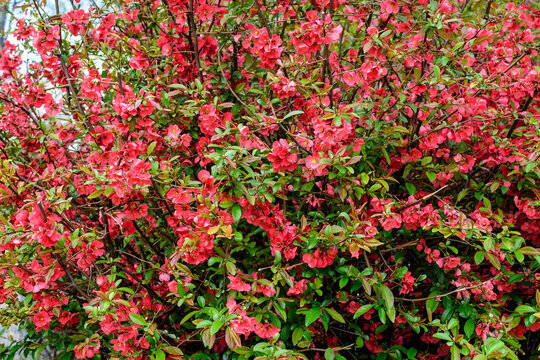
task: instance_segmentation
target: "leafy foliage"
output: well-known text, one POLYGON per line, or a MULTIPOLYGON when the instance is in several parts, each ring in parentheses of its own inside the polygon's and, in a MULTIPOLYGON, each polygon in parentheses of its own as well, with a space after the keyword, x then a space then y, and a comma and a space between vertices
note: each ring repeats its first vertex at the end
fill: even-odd
POLYGON ((327 359, 537 359, 540 323, 540 126, 539 9, 530 1, 326 1, 108 0, 96 7, 49 15, 35 0, 21 7, 26 17, 18 20, 2 50, 0 60, 0 299, 1 325, 19 323, 29 331, 26 340, 5 348, 1 358, 12 359, 20 352, 34 356, 50 345, 61 359, 327 359))

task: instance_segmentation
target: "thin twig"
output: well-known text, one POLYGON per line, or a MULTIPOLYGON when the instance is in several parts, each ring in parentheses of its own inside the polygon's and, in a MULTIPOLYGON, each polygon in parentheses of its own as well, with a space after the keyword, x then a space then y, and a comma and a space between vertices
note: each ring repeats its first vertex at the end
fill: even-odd
POLYGON ((395 299, 403 301, 414 302, 425 301, 433 299, 439 299, 459 292, 477 288, 482 286, 494 280, 497 277, 494 277, 490 279, 483 282, 479 284, 465 287, 461 287, 444 294, 431 296, 422 298, 418 298, 414 299, 410 298, 400 298, 396 297, 395 299))

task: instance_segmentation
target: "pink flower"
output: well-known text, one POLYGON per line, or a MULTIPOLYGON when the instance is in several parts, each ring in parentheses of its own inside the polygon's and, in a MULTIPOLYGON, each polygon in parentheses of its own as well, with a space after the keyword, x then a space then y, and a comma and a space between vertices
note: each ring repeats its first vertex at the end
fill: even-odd
POLYGON ((246 337, 250 335, 250 333, 254 331, 257 324, 257 322, 256 318, 247 316, 242 316, 231 320, 231 326, 233 330, 239 334, 246 336, 246 337))
POLYGON ((262 293, 264 296, 269 297, 270 297, 276 294, 276 290, 274 288, 267 285, 261 284, 260 282, 256 282, 256 292, 258 293, 262 293))
POLYGON ((309 156, 305 158, 305 167, 310 170, 312 170, 314 175, 317 176, 321 176, 326 174, 329 172, 324 168, 328 165, 320 163, 321 158, 319 154, 315 154, 309 156))
POLYGON ((89 16, 84 9, 79 10, 74 10, 66 13, 62 15, 62 19, 70 33, 76 36, 80 34, 85 34, 87 30, 87 25, 89 21, 89 16))
POLYGON ((492 231, 492 228, 490 220, 484 217, 480 217, 476 222, 476 226, 481 230, 490 231, 492 231))
POLYGON ((303 293, 303 291, 307 289, 307 280, 305 279, 303 279, 299 281, 294 283, 293 287, 289 288, 288 293, 287 291, 287 296, 295 295, 299 295, 303 293))
POLYGON ((461 261, 462 260, 458 257, 454 256, 449 256, 447 260, 444 264, 444 268, 445 270, 449 270, 455 268, 460 265, 461 261))
POLYGON ((258 336, 262 338, 271 339, 275 334, 279 333, 280 330, 273 325, 271 324, 261 324, 259 323, 255 325, 255 332, 258 336))
POLYGON ((181 133, 180 128, 176 125, 173 125, 169 126, 167 131, 167 135, 171 140, 175 140, 179 137, 181 133))
POLYGON ((42 31, 34 31, 34 39, 33 43, 37 51, 41 54, 43 54, 53 49, 58 46, 58 41, 60 38, 60 27, 57 25, 46 30, 46 32, 42 31))
POLYGON ((236 290, 241 292, 250 291, 252 290, 252 286, 249 284, 243 281, 239 276, 235 276, 229 273, 228 277, 231 283, 227 286, 231 289, 236 290))
POLYGON ((136 55, 130 59, 129 64, 132 68, 137 70, 141 70, 150 66, 150 64, 147 57, 144 55, 140 53, 136 53, 136 55))
POLYGON ((178 204, 184 204, 182 205, 188 204, 192 201, 192 197, 191 193, 188 192, 181 188, 177 188, 179 189, 172 189, 167 192, 166 196, 170 199, 171 199, 173 203, 178 204))
POLYGON ((397 214, 392 214, 392 215, 381 220, 379 220, 384 229, 384 230, 388 231, 392 229, 396 229, 401 227, 402 220, 401 215, 397 214))

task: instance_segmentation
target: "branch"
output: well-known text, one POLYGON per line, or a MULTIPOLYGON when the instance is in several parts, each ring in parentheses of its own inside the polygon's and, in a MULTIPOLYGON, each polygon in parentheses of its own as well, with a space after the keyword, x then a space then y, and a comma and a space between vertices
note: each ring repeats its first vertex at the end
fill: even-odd
MULTIPOLYGON (((535 89, 531 95, 528 98, 520 110, 522 112, 528 111, 527 110, 531 103, 537 92, 537 87, 535 87, 535 89)), ((517 127, 518 121, 519 121, 521 117, 519 115, 518 117, 514 119, 510 128, 507 135, 507 138, 510 138, 517 127)))
POLYGON ((257 8, 257 12, 263 23, 267 31, 268 36, 271 38, 272 36, 272 32, 265 17, 263 12, 262 11, 259 3, 258 0, 255 0, 255 4, 257 8))
POLYGON ((190 9, 188 13, 188 21, 191 34, 193 38, 194 54, 197 67, 198 77, 202 85, 204 82, 204 77, 203 79, 201 64, 199 55, 198 38, 196 25, 194 19, 194 7, 193 0, 191 0, 189 5, 190 9))
POLYGON ((496 276, 492 278, 483 282, 479 284, 465 287, 461 287, 444 294, 440 295, 438 295, 422 298, 413 299, 407 298, 398 298, 396 297, 395 299, 403 301, 414 302, 424 301, 434 299, 439 299, 450 295, 456 293, 480 287, 494 280, 495 280, 496 276))
POLYGON ((83 118, 86 126, 89 130, 93 130, 94 129, 92 125, 86 117, 83 109, 80 103, 76 92, 75 91, 70 79, 67 67, 65 63, 61 53, 60 54, 56 54, 61 64, 62 69, 64 73, 70 91, 73 95, 78 111, 83 118))
POLYGON ((396 212, 399 212, 407 208, 415 205, 432 197, 450 185, 448 184, 440 188, 434 192, 427 195, 411 203, 404 205, 397 209, 396 208, 396 212))

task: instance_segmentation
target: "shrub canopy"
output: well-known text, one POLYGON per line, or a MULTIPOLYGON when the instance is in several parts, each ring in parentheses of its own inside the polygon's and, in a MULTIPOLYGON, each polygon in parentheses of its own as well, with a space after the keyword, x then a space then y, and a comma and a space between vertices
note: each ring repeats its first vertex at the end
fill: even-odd
POLYGON ((540 133, 539 118, 540 90, 539 44, 540 12, 533 1, 351 1, 108 0, 83 10, 76 2, 65 13, 48 11, 39 0, 18 6, 21 13, 0 52, 0 296, 2 325, 18 323, 29 332, 25 340, 8 345, 0 356, 11 360, 19 352, 34 356, 50 345, 60 359, 377 359, 537 359, 540 334, 540 133))

